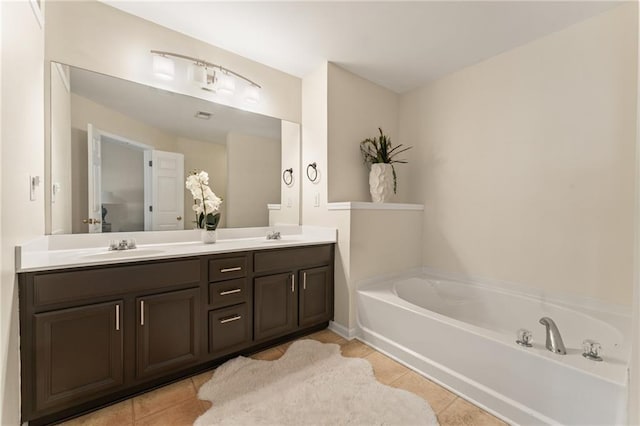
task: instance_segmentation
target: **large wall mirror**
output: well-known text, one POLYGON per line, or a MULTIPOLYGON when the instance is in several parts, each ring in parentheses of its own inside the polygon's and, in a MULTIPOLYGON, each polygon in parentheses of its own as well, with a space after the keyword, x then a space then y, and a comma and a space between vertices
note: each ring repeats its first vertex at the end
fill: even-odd
POLYGON ((51 62, 51 98, 50 169, 48 187, 50 191, 50 234, 100 232, 128 232, 150 230, 190 229, 194 228, 193 198, 184 185, 186 174, 193 170, 208 171, 210 188, 223 199, 221 227, 243 227, 266 226, 276 223, 299 224, 299 195, 291 196, 292 183, 283 183, 283 171, 291 167, 299 169, 299 125, 281 120, 58 63, 51 62), (290 208, 286 215, 273 219, 280 213, 268 209, 277 210, 280 205, 290 208))

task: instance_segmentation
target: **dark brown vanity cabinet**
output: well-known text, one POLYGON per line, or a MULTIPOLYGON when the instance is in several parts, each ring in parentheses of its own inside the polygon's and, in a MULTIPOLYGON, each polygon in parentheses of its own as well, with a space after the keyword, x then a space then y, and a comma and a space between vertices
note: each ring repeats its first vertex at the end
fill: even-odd
POLYGON ((112 302, 102 303, 35 314, 33 319, 35 347, 34 352, 36 386, 35 387, 35 406, 40 410, 81 402, 93 396, 116 389, 122 385, 124 380, 123 337, 121 318, 123 301, 119 300, 112 302))
POLYGON ((141 392, 213 366, 232 356, 250 353, 293 336, 325 327, 333 314, 333 244, 224 254, 25 273, 19 274, 22 394, 22 420, 34 425, 47 424, 141 392))
POLYGON ((251 286, 247 285, 247 281, 250 274, 248 255, 235 255, 227 257, 219 257, 209 260, 208 265, 209 291, 208 332, 208 339, 209 353, 215 356, 222 356, 246 348, 252 344, 252 295, 251 286))
POLYGON ((174 370, 193 363, 198 360, 200 353, 200 288, 189 289, 139 297, 136 301, 137 310, 136 343, 136 378, 143 378, 174 370))
POLYGON ((334 250, 332 245, 306 247, 260 252, 254 253, 254 291, 255 295, 254 314, 254 332, 256 341, 266 340, 291 333, 304 328, 330 321, 333 317, 333 262, 334 250))

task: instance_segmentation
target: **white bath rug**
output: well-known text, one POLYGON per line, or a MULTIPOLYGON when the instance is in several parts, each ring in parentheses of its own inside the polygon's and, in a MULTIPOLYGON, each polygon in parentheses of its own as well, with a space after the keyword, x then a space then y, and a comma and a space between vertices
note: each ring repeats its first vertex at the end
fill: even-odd
POLYGON ((239 357, 225 363, 216 370, 212 379, 200 388, 198 398, 212 402, 213 406, 195 421, 195 426, 216 425, 423 425, 439 425, 430 406, 421 398, 409 392, 381 384, 375 379, 371 364, 363 359, 342 357, 339 345, 322 343, 312 340, 295 341, 280 359, 273 361, 254 360, 249 358, 239 357))

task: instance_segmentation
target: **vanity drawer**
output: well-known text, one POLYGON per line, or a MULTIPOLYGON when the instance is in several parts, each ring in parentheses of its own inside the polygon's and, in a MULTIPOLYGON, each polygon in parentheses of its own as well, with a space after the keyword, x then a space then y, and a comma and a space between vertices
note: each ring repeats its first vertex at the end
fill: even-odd
POLYGON ((209 312, 209 351, 216 354, 229 353, 247 346, 251 343, 251 327, 252 323, 247 302, 232 307, 215 310, 209 312))
POLYGON ((330 264, 332 256, 332 245, 323 245, 321 246, 313 246, 300 248, 282 249, 257 252, 254 255, 254 272, 258 273, 274 271, 285 271, 303 267, 318 266, 330 264))
POLYGON ((221 282, 211 283, 209 285, 209 304, 211 307, 218 308, 241 303, 247 301, 248 296, 247 287, 247 281, 244 277, 240 279, 230 280, 221 282))
POLYGON ((118 295, 149 290, 160 290, 164 288, 187 284, 199 283, 201 278, 200 259, 190 259, 177 261, 164 261, 151 264, 124 266, 120 265, 96 269, 39 274, 33 276, 34 296, 34 306, 40 306, 89 299, 113 295, 118 295))
POLYGON ((209 273, 208 271, 209 282, 219 281, 245 277, 247 272, 247 256, 239 256, 237 257, 222 258, 209 260, 209 273))

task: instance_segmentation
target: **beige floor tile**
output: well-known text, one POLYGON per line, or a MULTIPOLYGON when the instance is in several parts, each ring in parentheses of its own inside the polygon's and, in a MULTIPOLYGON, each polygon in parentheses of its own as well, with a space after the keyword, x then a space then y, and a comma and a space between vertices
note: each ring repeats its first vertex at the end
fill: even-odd
POLYGON ((458 398, 437 416, 441 426, 503 426, 507 424, 476 406, 461 398, 458 398))
POLYGON ((133 425, 133 407, 132 400, 130 399, 104 408, 61 424, 65 426, 99 426, 122 425, 133 425))
POLYGON ((374 373, 378 381, 384 384, 389 384, 393 382, 409 371, 409 369, 400 364, 388 357, 378 352, 375 351, 366 357, 365 358, 373 365, 374 373))
POLYGON ((363 358, 371 354, 374 350, 370 347, 356 339, 354 339, 341 345, 341 352, 343 356, 348 357, 356 357, 363 358))
POLYGON ((458 397, 444 388, 434 383, 414 371, 410 371, 390 384, 391 386, 409 391, 423 398, 429 403, 436 414, 440 412, 452 403, 458 397))
POLYGON ((135 426, 191 426, 198 417, 206 411, 200 401, 195 398, 190 398, 190 399, 180 402, 168 408, 145 417, 136 421, 135 426))
POLYGON ((212 371, 207 371, 191 377, 191 379, 195 387, 196 391, 197 392, 203 384, 207 382, 212 378, 214 371, 215 370, 210 370, 212 371))
POLYGON ((304 337, 303 339, 307 338, 308 339, 312 339, 324 343, 330 343, 343 344, 347 342, 344 338, 333 332, 328 329, 323 330, 319 331, 304 337))
POLYGON ((133 399, 134 419, 136 421, 151 414, 164 410, 169 406, 174 405, 180 402, 195 398, 196 394, 194 385, 191 379, 186 379, 138 396, 133 399))
POLYGON ((271 348, 255 354, 250 357, 257 360, 262 360, 271 361, 279 359, 283 354, 284 353, 276 348, 271 348))

